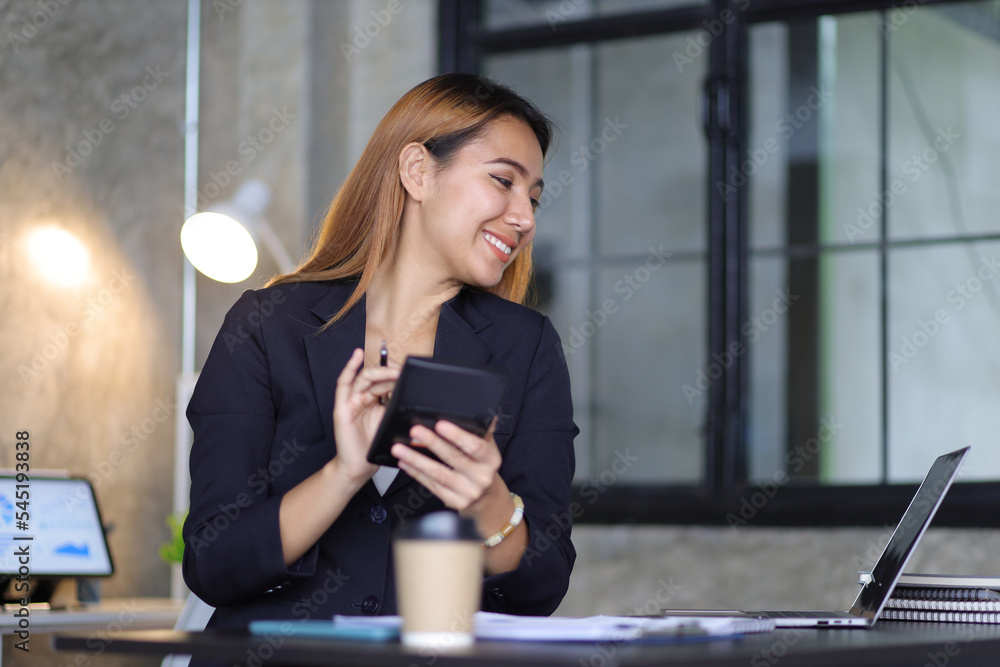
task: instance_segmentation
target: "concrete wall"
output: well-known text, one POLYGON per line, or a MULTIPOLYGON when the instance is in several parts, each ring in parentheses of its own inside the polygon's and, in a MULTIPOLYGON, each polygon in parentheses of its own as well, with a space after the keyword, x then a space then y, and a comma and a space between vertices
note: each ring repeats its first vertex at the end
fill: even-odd
MULTIPOLYGON (((891 533, 891 528, 798 529, 689 527, 576 526, 572 537, 579 554, 569 592, 556 614, 573 615, 636 613, 653 613, 656 607, 704 609, 715 608, 848 609, 857 593, 857 571, 869 569, 891 533)), ((1000 552, 1000 531, 931 529, 927 532, 906 571, 963 574, 996 574, 996 554, 1000 552)))
POLYGON ((104 585, 107 594, 166 594, 166 567, 157 556, 158 545, 168 537, 164 520, 170 506, 174 404, 174 375, 178 364, 181 254, 177 235, 182 187, 182 141, 179 128, 183 110, 185 5, 181 3, 138 4, 129 2, 42 3, 18 0, 0 8, 0 287, 0 343, 3 377, 0 387, 0 466, 13 467, 15 431, 30 431, 31 469, 56 468, 91 477, 108 523, 115 524, 109 537, 118 573, 104 585), (89 251, 90 270, 78 284, 66 288, 49 283, 29 258, 26 244, 33 229, 54 224, 76 235, 89 251))
MULTIPOLYGON (((29 430, 33 469, 52 468, 92 477, 106 522, 116 526, 109 537, 118 573, 104 584, 105 596, 169 594, 169 568, 158 559, 158 546, 169 538, 165 520, 172 506, 176 374, 179 370, 182 265, 179 231, 184 218, 183 163, 187 6, 183 0, 138 4, 127 0, 48 2, 17 0, 0 5, 0 313, 0 350, 4 380, 0 384, 0 467, 14 467, 14 433, 29 430), (70 287, 50 285, 28 259, 27 240, 33 229, 51 224, 72 232, 89 251, 90 269, 80 283, 70 287)), ((253 176, 267 181, 275 194, 265 214, 292 256, 298 260, 318 220, 376 122, 401 93, 435 72, 436 4, 424 2, 405 3, 393 14, 380 2, 221 0, 202 3, 200 138, 198 194, 202 208, 231 197, 243 181, 253 176)), ((225 313, 243 290, 258 286, 280 269, 263 250, 256 272, 243 283, 228 286, 198 277, 196 366, 201 366, 225 313)))

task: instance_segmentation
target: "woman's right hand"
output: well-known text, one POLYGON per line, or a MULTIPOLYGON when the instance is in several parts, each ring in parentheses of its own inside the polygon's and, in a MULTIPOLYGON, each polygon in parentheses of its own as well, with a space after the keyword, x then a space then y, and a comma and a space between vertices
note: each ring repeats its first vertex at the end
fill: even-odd
POLYGON ((358 348, 354 352, 338 378, 333 413, 333 421, 337 452, 331 463, 346 480, 359 486, 369 479, 377 469, 377 465, 369 463, 366 455, 385 410, 379 399, 388 396, 394 386, 400 371, 400 367, 373 367, 362 369, 364 361, 364 349, 358 348))

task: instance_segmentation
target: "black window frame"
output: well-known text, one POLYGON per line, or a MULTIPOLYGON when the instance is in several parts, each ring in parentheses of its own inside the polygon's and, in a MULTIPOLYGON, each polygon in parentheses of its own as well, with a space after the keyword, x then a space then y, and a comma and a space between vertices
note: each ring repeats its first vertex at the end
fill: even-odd
MULTIPOLYGON (((713 0, 707 4, 581 19, 560 23, 555 31, 547 24, 490 31, 482 25, 480 1, 439 0, 439 71, 478 72, 483 56, 694 30, 730 11, 722 33, 710 43, 709 71, 704 86, 701 111, 708 148, 707 183, 726 182, 727 168, 738 165, 746 149, 747 34, 752 24, 778 20, 790 21, 863 11, 881 11, 886 21, 892 11, 905 11, 915 3, 842 0, 713 0)), ((746 357, 739 357, 709 389, 703 484, 695 486, 645 485, 615 485, 603 490, 598 499, 583 499, 577 486, 574 499, 586 508, 576 522, 592 524, 807 526, 894 526, 918 487, 911 484, 837 485, 788 484, 775 493, 747 480, 746 431, 748 369, 746 357)), ((724 355, 729 346, 741 342, 740 325, 748 319, 748 230, 747 197, 744 187, 725 196, 708 186, 708 353, 724 355)), ((1000 497, 1000 481, 955 483, 935 518, 936 527, 1000 527, 1000 513, 990 511, 990 501, 1000 497)), ((919 0, 918 5, 945 4, 962 0, 919 0)), ((883 419, 882 452, 887 452, 886 423, 883 419)), ((877 244, 885 256, 885 233, 877 244)), ((887 87, 883 52, 883 96, 887 87)), ((886 104, 882 104, 883 142, 886 104)), ((885 309, 885 275, 882 279, 883 305, 885 309)), ((883 144, 883 181, 885 177, 885 148, 883 144)), ((883 352, 886 347, 883 311, 883 352)))

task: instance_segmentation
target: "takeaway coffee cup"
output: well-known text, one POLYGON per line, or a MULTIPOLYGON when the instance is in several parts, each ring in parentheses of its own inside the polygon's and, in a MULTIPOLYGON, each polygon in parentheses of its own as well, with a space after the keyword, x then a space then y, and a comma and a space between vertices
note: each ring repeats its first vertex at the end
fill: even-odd
POLYGON ((453 512, 442 511, 429 514, 402 525, 394 534, 394 557, 398 605, 402 621, 401 639, 404 645, 442 649, 472 645, 474 615, 480 606, 483 571, 482 540, 472 520, 464 518, 453 512))

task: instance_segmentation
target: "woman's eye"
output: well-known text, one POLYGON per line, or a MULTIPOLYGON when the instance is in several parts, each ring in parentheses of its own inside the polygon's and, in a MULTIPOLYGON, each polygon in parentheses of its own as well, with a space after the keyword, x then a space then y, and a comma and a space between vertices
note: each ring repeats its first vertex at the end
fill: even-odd
POLYGON ((540 200, 537 198, 531 198, 530 200, 532 208, 533 211, 537 211, 539 209, 540 205, 540 200))
POLYGON ((494 179, 504 187, 510 189, 513 184, 510 180, 491 174, 491 177, 494 179))

